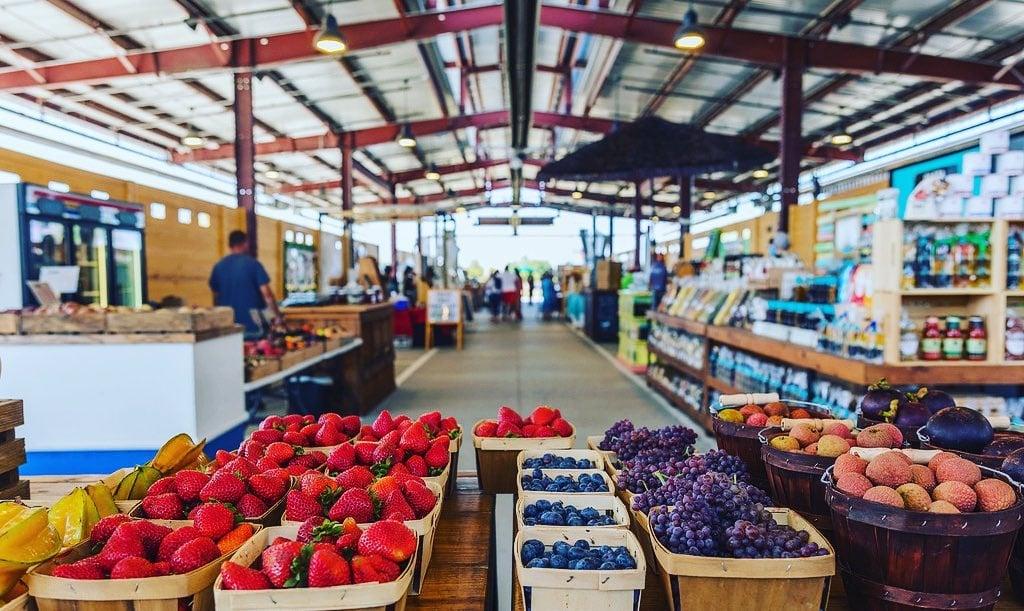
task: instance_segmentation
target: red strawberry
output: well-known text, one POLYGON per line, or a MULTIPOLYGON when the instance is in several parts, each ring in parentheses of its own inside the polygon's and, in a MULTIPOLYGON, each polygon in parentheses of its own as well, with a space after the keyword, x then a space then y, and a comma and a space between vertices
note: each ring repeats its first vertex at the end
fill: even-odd
POLYGON ((572 435, 574 431, 572 425, 567 421, 558 416, 552 421, 551 426, 552 430, 560 437, 568 437, 572 435))
POLYGON ((514 410, 507 406, 501 406, 498 410, 498 422, 500 423, 505 422, 513 424, 520 428, 523 424, 523 418, 514 410))
POLYGON ((304 474, 300 477, 300 489, 303 493, 312 498, 319 498, 324 491, 336 488, 337 484, 334 479, 322 473, 314 471, 311 471, 304 474))
POLYGON ((362 425, 359 431, 358 436, 360 441, 365 441, 374 442, 378 440, 378 436, 374 432, 370 425, 362 425))
POLYGON ((408 481, 402 483, 402 489, 406 499, 415 512, 417 518, 422 518, 431 512, 437 503, 437 499, 432 491, 423 484, 415 481, 408 481))
POLYGON ((277 467, 263 472, 262 474, 280 480, 287 488, 290 484, 291 480, 291 476, 285 468, 277 467))
POLYGON ((242 456, 251 461, 256 461, 264 455, 265 449, 265 445, 262 443, 253 439, 251 439, 244 442, 241 447, 241 452, 242 456))
POLYGON ((522 432, 523 436, 528 438, 532 438, 537 436, 538 425, 530 423, 531 424, 525 424, 522 428, 522 432))
POLYGON ((272 585, 276 588, 282 588, 297 575, 293 575, 293 562, 300 556, 303 544, 296 541, 289 541, 270 546, 263 551, 261 556, 262 564, 262 570, 272 585))
POLYGON ((310 557, 308 567, 308 584, 310 588, 346 585, 352 582, 349 564, 345 559, 334 551, 329 549, 316 549, 310 557))
POLYGON ((244 457, 239 457, 224 465, 223 470, 245 479, 260 472, 256 467, 254 462, 244 457))
POLYGON ((237 458, 237 454, 223 450, 217 450, 215 454, 215 463, 218 467, 222 467, 224 465, 237 458))
POLYGON ((327 424, 340 431, 343 430, 341 425, 342 423, 342 416, 334 412, 325 412, 320 415, 316 422, 321 426, 327 424))
POLYGON ((552 428, 548 426, 538 426, 534 432, 533 437, 540 438, 560 436, 556 434, 552 428))
POLYGON ((298 463, 289 465, 286 470, 293 477, 298 477, 305 473, 305 472, 309 470, 307 466, 303 464, 298 463))
POLYGON ((256 518, 266 513, 268 508, 266 503, 258 497, 252 494, 245 494, 238 502, 236 506, 238 511, 243 518, 250 519, 256 518))
POLYGON ((283 435, 281 431, 274 429, 268 429, 264 430, 259 430, 255 431, 250 435, 250 439, 257 441, 265 446, 278 441, 281 441, 283 435))
POLYGON ((154 570, 155 570, 158 576, 165 576, 171 574, 172 570, 171 565, 169 561, 159 561, 153 563, 154 570))
POLYGON ((534 409, 530 416, 532 422, 540 426, 547 425, 555 419, 554 411, 549 407, 545 405, 540 405, 534 409))
POLYGON ((269 458, 265 456, 256 461, 255 465, 257 469, 260 473, 265 473, 280 467, 280 465, 269 458))
POLYGON ((295 446, 304 446, 308 441, 307 437, 299 431, 286 431, 282 438, 282 442, 295 446))
POLYGON ((226 505, 215 503, 207 503, 199 506, 193 514, 194 525, 201 535, 216 540, 222 537, 234 528, 235 522, 235 515, 226 505))
POLYGON ((410 472, 405 463, 398 462, 391 466, 387 474, 390 475, 408 474, 410 472))
POLYGON ((375 420, 371 426, 371 428, 375 436, 379 439, 391 431, 395 430, 395 425, 392 417, 388 410, 383 410, 375 420))
POLYGON ((167 477, 162 477, 152 484, 146 492, 146 496, 153 495, 158 495, 168 493, 176 493, 175 477, 169 476, 167 477))
POLYGON ((345 443, 334 449, 328 457, 326 463, 330 471, 335 472, 340 472, 345 470, 355 464, 356 459, 355 446, 351 444, 345 443))
POLYGON ((103 567, 91 558, 87 558, 73 563, 61 564, 55 565, 52 570, 52 576, 61 578, 85 580, 90 579, 94 580, 106 578, 103 567))
POLYGON ((130 556, 146 557, 146 551, 142 540, 137 530, 131 527, 133 522, 126 522, 118 527, 104 545, 97 557, 97 562, 109 571, 122 559, 130 556))
POLYGON ((369 555, 365 557, 381 577, 381 582, 390 582, 396 580, 401 573, 401 567, 396 563, 379 555, 369 555))
POLYGON ((326 459, 326 455, 321 452, 312 452, 310 453, 297 456, 290 461, 289 468, 295 467, 302 469, 302 472, 312 469, 316 469, 323 465, 326 459))
POLYGON ((314 439, 317 433, 321 426, 315 423, 311 423, 303 426, 299 431, 307 441, 301 445, 313 445, 309 442, 314 439))
POLYGON ((359 488, 353 488, 345 491, 329 509, 328 516, 332 521, 339 522, 351 517, 358 523, 366 523, 373 520, 375 511, 373 499, 365 489, 359 488))
POLYGON ((359 541, 358 550, 361 555, 378 554, 395 562, 403 562, 412 556, 416 549, 417 537, 413 531, 400 522, 389 520, 382 520, 367 527, 359 541))
POLYGON ((125 579, 146 578, 159 575, 154 566, 147 559, 140 557, 127 557, 120 560, 111 570, 110 575, 110 579, 125 579))
POLYGON ((199 537, 180 546, 172 555, 170 560, 172 572, 176 574, 184 574, 200 568, 219 558, 221 554, 218 547, 210 537, 199 537))
POLYGON ((424 457, 427 464, 430 469, 442 469, 448 465, 450 459, 449 442, 447 438, 437 438, 431 445, 424 457))
POLYGON ((381 515, 382 519, 399 521, 416 520, 416 515, 405 498, 400 490, 395 490, 385 500, 381 510, 381 515))
POLYGON ((284 426, 284 419, 279 415, 271 415, 264 419, 259 426, 259 429, 264 430, 272 429, 283 430, 284 426))
POLYGON ((94 525, 90 535, 90 541, 95 544, 102 543, 109 539, 118 526, 132 519, 126 514, 114 514, 101 519, 94 525))
POLYGON ((255 495, 267 503, 273 503, 280 499, 284 494, 288 485, 280 478, 264 474, 257 474, 248 479, 248 489, 255 495))
POLYGON ((412 453, 420 454, 426 451, 429 446, 429 440, 427 432, 423 424, 418 422, 412 424, 402 435, 399 442, 400 447, 412 453))
POLYGON ((153 556, 157 551, 161 542, 166 536, 172 532, 171 528, 145 520, 137 520, 132 523, 133 528, 132 531, 139 537, 147 551, 147 557, 153 556))
POLYGON ((286 429, 290 427, 297 426, 301 427, 305 423, 302 414, 288 414, 282 417, 286 429))
POLYGON ((352 575, 354 584, 364 583, 381 582, 382 578, 367 558, 357 555, 351 559, 352 575))
POLYGON ((441 430, 448 434, 451 438, 451 434, 460 430, 460 427, 455 417, 447 417, 441 420, 441 430))
POLYGON ((268 445, 266 449, 265 457, 278 465, 282 465, 293 458, 295 454, 294 448, 286 442, 276 442, 268 445))
POLYGON ((190 541, 198 538, 202 536, 198 529, 193 526, 184 526, 173 531, 163 538, 159 545, 156 557, 158 561, 164 561, 169 562, 174 552, 182 545, 190 541))
POLYGON ((439 411, 433 411, 422 414, 417 420, 424 425, 429 432, 436 434, 441 428, 442 417, 439 411))
POLYGON ((296 540, 304 543, 323 542, 334 544, 341 533, 342 535, 342 524, 331 521, 321 516, 310 518, 302 523, 297 532, 296 540))
POLYGON ((313 440, 315 446, 332 446, 340 444, 347 441, 347 437, 332 425, 328 424, 319 426, 313 440))
POLYGON ((505 438, 514 437, 522 437, 523 433, 521 427, 513 423, 506 421, 502 421, 497 425, 496 434, 497 437, 505 438))
POLYGON ((389 445, 385 445, 381 442, 379 442, 371 458, 371 464, 386 464, 394 461, 397 448, 389 445))
POLYGON ((400 489, 400 484, 399 479, 395 476, 388 475, 377 480, 369 486, 369 491, 374 493, 378 499, 386 499, 395 491, 400 489))
POLYGON ((340 417, 337 422, 336 428, 350 438, 355 436, 360 431, 361 425, 359 417, 354 415, 340 417))
POLYGON ((271 589, 272 585, 265 575, 260 571, 234 563, 229 561, 223 564, 220 571, 223 587, 227 590, 256 590, 271 589))
POLYGON ((497 437, 497 423, 493 421, 488 420, 480 423, 475 430, 475 435, 479 437, 497 437))
POLYGON ((204 473, 193 470, 183 470, 176 473, 174 476, 175 483, 178 494, 185 503, 192 503, 199 500, 200 491, 210 481, 210 476, 204 473))
POLYGON ((425 460, 422 456, 414 455, 408 458, 404 463, 409 473, 421 477, 425 477, 429 476, 429 469, 425 460))
POLYGON ((285 507, 285 516, 287 520, 292 521, 303 522, 312 517, 323 515, 323 509, 317 500, 302 493, 301 491, 293 489, 288 492, 286 496, 285 507))
POLYGON ((246 492, 244 481, 232 473, 227 471, 222 470, 215 473, 210 480, 200 491, 199 498, 204 502, 217 501, 231 503, 237 502, 246 492))
POLYGON ((337 475, 335 479, 341 489, 356 488, 364 488, 370 485, 374 479, 373 473, 366 466, 354 466, 337 475))

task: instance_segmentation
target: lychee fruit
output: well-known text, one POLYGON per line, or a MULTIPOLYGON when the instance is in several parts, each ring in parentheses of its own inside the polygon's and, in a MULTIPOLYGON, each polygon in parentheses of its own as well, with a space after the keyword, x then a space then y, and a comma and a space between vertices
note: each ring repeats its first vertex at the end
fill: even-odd
POLYGON ((739 412, 746 418, 753 414, 763 414, 764 412, 760 407, 754 404, 748 404, 740 408, 739 412))
POLYGON ((932 502, 930 495, 922 486, 912 483, 907 483, 898 487, 896 491, 902 498, 906 509, 914 511, 928 511, 932 502))
POLYGON ((741 423, 745 420, 743 416, 737 409, 726 409, 718 412, 717 417, 722 421, 734 423, 741 423))
POLYGON ((928 511, 934 513, 955 514, 960 512, 958 508, 947 501, 942 500, 938 500, 932 502, 928 511))
POLYGON ((767 422, 767 426, 778 426, 782 424, 783 416, 774 415, 776 416, 769 416, 767 422))
POLYGON ((841 422, 830 422, 832 423, 825 424, 822 429, 822 435, 834 435, 848 440, 851 436, 851 429, 841 422))
POLYGON ((800 445, 798 441, 790 436, 786 435, 780 435, 771 439, 770 444, 773 448, 784 451, 796 451, 800 450, 800 445))
POLYGON ((977 503, 977 495, 971 487, 962 482, 952 480, 944 482, 938 484, 931 494, 936 501, 946 501, 952 504, 961 512, 969 512, 973 511, 977 503))
POLYGON ((979 467, 971 461, 958 457, 954 459, 943 460, 935 469, 936 480, 940 483, 950 481, 957 481, 972 486, 977 483, 983 478, 979 467))
POLYGON ((811 414, 805 409, 801 408, 797 408, 790 411, 790 419, 807 419, 812 418, 811 414))
POLYGON ((841 436, 830 434, 821 436, 817 444, 817 455, 825 457, 835 458, 850 451, 850 446, 847 440, 841 436))
POLYGON ((848 472, 839 476, 836 482, 837 489, 851 496, 859 498, 863 497, 864 493, 873 487, 871 482, 864 476, 858 473, 848 472))
POLYGON ((773 402, 765 405, 763 409, 765 414, 770 417, 773 416, 779 416, 781 417, 786 415, 788 411, 788 407, 785 403, 779 402, 773 402))
POLYGON ((818 451, 818 443, 816 442, 806 446, 803 450, 805 454, 812 455, 817 455, 818 451))
POLYGON ((899 450, 893 450, 892 454, 899 457, 909 466, 914 464, 912 459, 905 453, 899 450))
POLYGON ((869 462, 860 457, 850 453, 846 453, 837 457, 833 471, 833 474, 838 477, 846 473, 857 473, 863 475, 869 462))
POLYGON ((878 428, 888 433, 893 442, 893 447, 902 447, 904 440, 903 432, 895 425, 890 423, 879 423, 872 426, 878 428))
POLYGON ((954 458, 960 458, 959 456, 951 452, 941 451, 930 459, 927 466, 934 471, 937 469, 938 465, 947 460, 954 458))
POLYGON ((749 426, 756 426, 761 427, 766 426, 768 417, 763 413, 754 413, 747 417, 745 423, 749 426))
POLYGON ((856 435, 856 443, 858 447, 873 448, 888 448, 892 447, 892 437, 885 431, 872 426, 862 430, 856 435))
POLYGON ((886 452, 869 461, 864 474, 877 486, 888 486, 894 488, 910 482, 912 478, 910 467, 899 453, 893 452, 886 452))
POLYGON ((867 490, 862 497, 865 500, 901 508, 905 507, 903 499, 899 493, 891 487, 885 486, 876 486, 867 490))
POLYGON ((912 477, 912 483, 919 485, 930 492, 934 489, 937 484, 934 473, 931 469, 924 465, 914 464, 910 466, 912 477))
POLYGON ((1013 506, 1017 500, 1016 494, 1011 486, 1001 480, 993 478, 987 478, 980 481, 974 485, 974 490, 977 494, 978 508, 982 512, 1000 511, 1013 506))
POLYGON ((803 448, 818 441, 820 437, 819 433, 808 426, 804 425, 796 425, 790 430, 789 435, 797 440, 803 448))

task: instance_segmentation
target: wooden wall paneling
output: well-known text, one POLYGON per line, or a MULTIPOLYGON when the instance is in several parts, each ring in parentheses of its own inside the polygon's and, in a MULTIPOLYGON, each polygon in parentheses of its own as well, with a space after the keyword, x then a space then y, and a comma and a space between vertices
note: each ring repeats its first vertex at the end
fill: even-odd
POLYGON ((117 179, 66 166, 42 159, 7 150, 0 149, 0 170, 17 173, 21 177, 22 181, 46 186, 49 181, 54 180, 66 183, 73 192, 88 194, 93 190, 101 190, 107 192, 112 199, 128 201, 127 181, 117 179))
POLYGON ((790 212, 790 242, 792 252, 798 256, 809 269, 813 269, 814 261, 814 245, 816 241, 817 229, 816 223, 817 215, 817 201, 809 204, 795 207, 790 212))

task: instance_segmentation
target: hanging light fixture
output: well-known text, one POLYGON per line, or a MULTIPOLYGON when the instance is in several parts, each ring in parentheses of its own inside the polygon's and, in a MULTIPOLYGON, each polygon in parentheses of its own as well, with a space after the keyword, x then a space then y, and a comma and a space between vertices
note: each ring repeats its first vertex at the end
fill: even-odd
POLYGON ((676 214, 680 214, 682 210, 681 206, 680 206, 676 205, 678 206, 673 206, 672 211, 676 214))
POLYGON ((337 19, 333 15, 328 13, 324 18, 319 31, 314 39, 314 48, 319 52, 325 54, 334 55, 341 54, 347 51, 348 47, 342 36, 337 19))
POLYGON ((832 145, 839 146, 847 145, 853 143, 853 137, 848 133, 844 132, 838 133, 831 136, 830 141, 832 145))
POLYGON ((187 133, 181 140, 181 144, 189 148, 200 148, 206 145, 206 139, 197 131, 194 128, 190 127, 187 133))
POLYGON ((702 193, 704 199, 711 199, 715 198, 717 194, 716 193, 715 191, 708 190, 702 193))
POLYGON ((571 193, 571 195, 572 199, 577 200, 579 200, 583 198, 583 193, 577 189, 571 193))
POLYGON ((763 168, 759 168, 761 169, 753 170, 752 177, 756 179, 763 179, 769 177, 769 171, 763 168))
POLYGON ((676 32, 673 41, 676 48, 683 51, 695 51, 701 49, 706 43, 706 38, 702 28, 700 27, 697 12, 695 11, 691 2, 690 6, 684 15, 683 19, 680 26, 676 32))
POLYGON ((397 142, 399 145, 405 148, 412 148, 416 146, 417 142, 408 124, 403 124, 398 135, 397 142))
POLYGON ((431 163, 423 176, 428 180, 437 181, 441 179, 441 175, 437 168, 436 164, 431 163))
POLYGON ((266 179, 271 180, 276 180, 280 179, 281 175, 280 171, 273 167, 268 168, 263 174, 266 179))

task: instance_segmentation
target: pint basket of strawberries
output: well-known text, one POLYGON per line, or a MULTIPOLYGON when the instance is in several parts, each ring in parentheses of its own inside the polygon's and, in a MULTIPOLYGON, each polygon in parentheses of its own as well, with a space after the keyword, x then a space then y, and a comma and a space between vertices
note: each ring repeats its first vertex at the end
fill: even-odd
POLYGON ((216 609, 221 610, 284 609, 314 611, 322 610, 375 611, 386 608, 403 609, 412 582, 417 545, 416 534, 401 522, 386 520, 361 528, 350 518, 342 524, 319 528, 283 526, 264 529, 243 546, 222 568, 214 586, 216 609))
POLYGON ((68 601, 89 601, 89 608, 120 609, 136 608, 136 601, 147 601, 141 606, 156 611, 178 611, 180 600, 184 600, 189 608, 200 609, 212 608, 213 598, 212 587, 222 563, 261 530, 261 526, 243 522, 198 521, 193 524, 177 521, 139 520, 123 514, 115 514, 102 519, 95 525, 88 540, 52 560, 34 567, 24 578, 40 611, 55 611, 85 606, 68 601))
POLYGON ((339 445, 350 443, 358 437, 361 426, 360 417, 353 415, 343 416, 329 411, 316 419, 311 415, 288 414, 284 416, 272 415, 265 418, 260 424, 257 430, 251 433, 247 441, 255 441, 263 447, 276 442, 283 442, 296 447, 302 447, 306 453, 318 450, 326 454, 339 445))
POLYGON ((531 414, 525 418, 509 407, 503 406, 498 409, 497 420, 481 420, 474 425, 473 440, 476 455, 478 483, 483 492, 491 494, 511 494, 517 491, 518 453, 523 450, 563 450, 572 448, 575 441, 575 427, 563 417, 558 409, 543 405, 535 408, 531 414))

